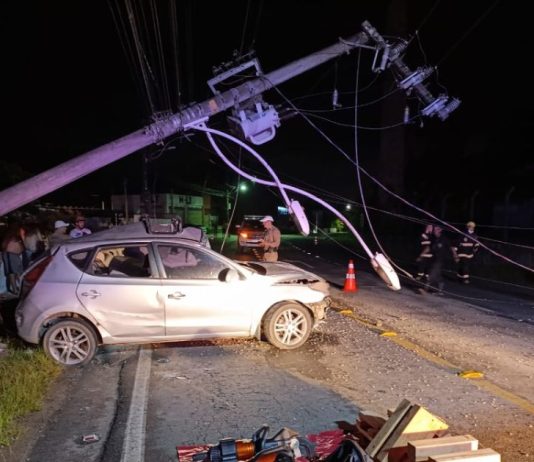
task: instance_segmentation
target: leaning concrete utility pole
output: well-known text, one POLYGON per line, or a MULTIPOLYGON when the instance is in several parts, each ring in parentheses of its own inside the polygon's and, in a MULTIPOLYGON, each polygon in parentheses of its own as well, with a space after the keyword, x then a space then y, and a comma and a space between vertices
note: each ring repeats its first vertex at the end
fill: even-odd
POLYGON ((356 48, 367 48, 375 51, 372 71, 381 72, 390 67, 396 71, 398 87, 407 92, 413 92, 424 105, 420 115, 430 117, 436 116, 443 120, 460 105, 460 99, 451 99, 446 95, 433 96, 422 82, 435 70, 427 66, 413 71, 404 63, 402 56, 407 46, 406 41, 391 45, 365 20, 361 26, 364 31, 298 60, 268 74, 264 75, 255 59, 230 69, 224 68, 220 74, 207 82, 215 96, 205 101, 192 105, 175 114, 160 117, 146 127, 77 157, 0 192, 0 216, 41 197, 132 153, 152 144, 160 143, 166 138, 178 132, 188 130, 205 122, 212 116, 228 109, 234 109, 233 123, 239 124, 246 138, 255 144, 262 144, 272 138, 279 123, 278 115, 272 106, 267 108, 259 101, 263 92, 356 48), (221 93, 215 86, 229 77, 252 66, 256 68, 256 78, 221 93))
POLYGON ((0 216, 5 214, 64 186, 109 164, 152 144, 157 143, 178 132, 183 131, 214 115, 260 95, 271 88, 356 48, 364 46, 368 39, 367 35, 362 32, 291 63, 279 69, 219 94, 201 103, 195 104, 179 112, 156 121, 146 127, 70 160, 0 192, 0 216))

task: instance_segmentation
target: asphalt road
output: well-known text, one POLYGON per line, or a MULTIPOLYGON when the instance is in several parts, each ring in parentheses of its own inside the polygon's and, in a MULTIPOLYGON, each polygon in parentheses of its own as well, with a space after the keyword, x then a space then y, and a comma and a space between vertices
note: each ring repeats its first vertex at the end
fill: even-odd
MULTIPOLYGON (((458 283, 452 270, 444 270, 444 276, 446 281, 444 293, 446 297, 465 302, 480 309, 489 311, 503 317, 526 323, 534 324, 534 286, 529 286, 522 284, 512 284, 477 277, 475 268, 471 284, 467 285, 458 283)), ((284 240, 284 251, 283 258, 307 265, 314 271, 324 276, 332 283, 340 287, 343 286, 349 257, 354 259, 356 270, 364 275, 365 284, 373 284, 376 277, 366 256, 361 248, 356 244, 343 248, 333 239, 322 236, 316 241, 311 237, 304 237, 296 235, 285 235, 284 240)), ((403 290, 415 292, 422 286, 412 279, 404 275, 402 271, 397 270, 403 290)), ((403 269, 409 272, 415 270, 409 262, 395 262, 403 269)), ((232 248, 230 244, 228 252, 230 257, 232 248)), ((382 284, 377 279, 376 284, 382 284)))
MULTIPOLYGON (((447 421, 454 432, 474 434, 485 445, 502 452, 504 461, 528 461, 534 450, 534 392, 530 386, 534 379, 534 350, 531 324, 517 320, 531 314, 528 300, 518 296, 504 316, 480 304, 467 304, 459 300, 465 293, 442 297, 420 296, 408 287, 399 293, 388 290, 376 275, 367 271, 368 263, 357 263, 358 293, 351 294, 335 291, 339 310, 344 309, 350 316, 333 311, 328 320, 302 349, 285 352, 255 340, 151 345, 141 348, 105 348, 89 366, 66 370, 50 391, 43 409, 24 420, 26 430, 12 449, 0 451, 0 460, 17 461, 67 460, 104 461, 176 461, 176 446, 217 442, 223 437, 248 438, 263 424, 269 425, 273 433, 288 426, 303 435, 334 428, 337 420, 353 422, 361 408, 384 414, 405 398, 421 404, 447 421), (457 371, 473 368, 475 364, 484 367, 490 386, 460 378, 457 371), (392 327, 399 333, 396 341, 379 334, 392 327), (421 347, 418 351, 410 350, 408 340, 421 347), (83 437, 97 436, 84 444, 83 437)), ((339 287, 343 286, 348 253, 339 257, 308 240, 285 237, 281 254, 285 259, 322 274, 339 287)), ((512 300, 511 295, 485 292, 486 296, 512 300)), ((460 287, 462 291, 484 289, 460 287)), ((254 258, 251 253, 239 258, 254 258)))

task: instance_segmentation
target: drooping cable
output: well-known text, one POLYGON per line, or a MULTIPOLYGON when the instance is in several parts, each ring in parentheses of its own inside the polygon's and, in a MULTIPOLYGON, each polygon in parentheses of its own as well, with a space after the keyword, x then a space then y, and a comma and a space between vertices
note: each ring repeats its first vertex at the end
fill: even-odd
POLYGON ((246 9, 244 24, 243 24, 241 40, 238 56, 242 56, 243 52, 245 37, 247 29, 250 9, 251 0, 247 0, 247 4, 246 9))
MULTIPOLYGON (((478 243, 480 246, 496 256, 512 264, 534 273, 534 269, 513 260, 495 251, 481 242, 472 238, 467 234, 451 224, 441 219, 427 211, 421 208, 392 191, 362 167, 360 166, 360 171, 386 192, 396 198, 404 204, 417 210, 423 214, 429 217, 433 220, 440 223, 449 229, 478 243)), ((353 159, 336 143, 310 120, 308 116, 299 112, 299 113, 321 136, 339 152, 350 162, 354 164, 353 159)), ((279 89, 276 85, 269 81, 272 88, 289 104, 298 112, 298 110, 292 103, 279 89)))
POLYGON ((407 45, 408 45, 412 42, 414 37, 417 36, 419 32, 423 27, 434 12, 439 4, 441 0, 436 0, 433 5, 424 18, 419 24, 416 29, 414 36, 411 37, 407 45))
POLYGON ((467 30, 449 49, 436 63, 436 67, 438 66, 449 57, 452 53, 468 36, 493 10, 496 7, 500 0, 495 0, 486 10, 467 30))
MULTIPOLYGON (((401 289, 399 278, 389 262, 380 252, 373 255, 366 243, 347 218, 329 204, 312 194, 289 185, 279 183, 278 177, 274 176, 275 182, 258 179, 248 175, 230 162, 219 149, 214 140, 211 131, 233 141, 243 147, 257 158, 264 165, 268 165, 258 153, 249 146, 234 137, 223 132, 215 131, 207 128, 203 122, 192 128, 206 131, 209 139, 216 152, 230 168, 257 183, 271 186, 276 185, 284 197, 286 196, 284 189, 296 192, 315 201, 331 212, 343 222, 358 241, 369 257, 371 265, 380 278, 384 281, 389 289, 397 291, 401 289)), ((303 218, 298 216, 295 222, 299 228, 304 227, 303 218)), ((295 204, 292 202, 288 207, 294 211, 295 204)), ((308 226, 307 219, 305 225, 308 226)), ((269 166, 269 171, 272 171, 269 166)))
MULTIPOLYGON (((332 206, 321 199, 305 191, 287 184, 283 184, 278 181, 269 181, 257 178, 238 168, 224 155, 214 140, 212 135, 215 134, 235 142, 252 154, 264 165, 268 165, 257 152, 247 145, 234 137, 223 132, 209 128, 201 124, 192 127, 193 129, 206 132, 209 140, 216 152, 226 165, 246 178, 257 183, 269 186, 277 186, 284 197, 287 197, 286 189, 295 192, 311 199, 317 202, 329 210, 341 220, 354 235, 369 257, 373 259, 374 257, 370 249, 350 222, 332 206)), ((271 171, 273 170, 269 167, 271 171)))
POLYGON ((138 63, 140 68, 145 88, 145 92, 152 115, 157 111, 153 100, 151 88, 146 67, 146 57, 144 53, 135 19, 133 8, 130 0, 125 0, 128 18, 130 22, 130 26, 137 56, 138 63))
POLYGON ((146 91, 144 88, 143 77, 139 71, 139 67, 135 65, 136 59, 135 55, 129 35, 117 0, 115 0, 115 9, 112 4, 112 0, 108 0, 108 4, 117 32, 128 66, 133 76, 134 83, 145 107, 146 112, 150 113, 151 111, 149 102, 146 97, 146 91))
POLYGON ((169 0, 169 7, 170 13, 169 17, 171 33, 171 38, 173 57, 173 62, 176 76, 175 80, 176 90, 176 104, 173 110, 175 110, 181 106, 181 80, 180 57, 180 41, 178 17, 176 4, 176 0, 169 0))
MULTIPOLYGON (((334 125, 353 129, 354 128, 358 128, 362 130, 373 131, 379 131, 386 130, 402 126, 407 124, 404 120, 398 123, 387 126, 379 126, 375 127, 365 126, 361 126, 356 127, 352 124, 349 124, 335 121, 325 117, 319 116, 316 114, 306 114, 310 117, 322 120, 334 125)), ((409 123, 419 118, 417 115, 410 118, 408 122, 409 123)), ((299 114, 305 114, 306 111, 299 111, 299 114)))
POLYGON ((412 274, 397 265, 388 255, 383 248, 376 233, 368 211, 365 196, 361 179, 361 173, 359 157, 358 121, 358 91, 359 77, 361 53, 361 49, 359 49, 356 58, 356 66, 354 100, 354 161, 356 168, 356 174, 358 186, 364 212, 369 228, 374 239, 379 248, 382 253, 394 267, 408 277, 413 277, 412 274))
POLYGON ((163 92, 162 97, 166 104, 166 108, 171 111, 172 105, 170 97, 169 82, 161 34, 161 30, 158 12, 155 0, 151 0, 149 3, 151 11, 152 20, 154 37, 157 60, 159 64, 161 80, 162 92, 163 92))
MULTIPOLYGON (((220 253, 223 253, 224 246, 228 237, 231 224, 233 221, 237 207, 238 200, 240 188, 241 175, 239 173, 237 177, 237 182, 235 188, 235 195, 232 210, 230 215, 225 229, 225 233, 222 240, 220 248, 220 253)), ((241 167, 241 147, 240 149, 238 161, 238 167, 241 167)), ((228 205, 226 202, 225 209, 228 205)), ((226 211, 227 214, 227 208, 226 211)))
POLYGON ((260 28, 261 21, 263 9, 263 6, 264 0, 260 0, 257 2, 258 6, 255 25, 254 28, 252 37, 249 48, 249 51, 253 49, 255 46, 256 41, 260 28))
MULTIPOLYGON (((396 88, 391 91, 385 94, 380 97, 368 102, 363 103, 359 103, 358 109, 369 106, 375 104, 400 91, 400 88, 396 88)), ((305 109, 299 108, 299 111, 307 113, 318 113, 333 112, 337 112, 345 110, 351 110, 355 108, 354 106, 348 106, 344 107, 340 107, 336 109, 320 109, 322 110, 305 109)), ((351 94, 354 92, 346 92, 343 94, 351 94)), ((293 102, 296 100, 294 97, 293 102)))

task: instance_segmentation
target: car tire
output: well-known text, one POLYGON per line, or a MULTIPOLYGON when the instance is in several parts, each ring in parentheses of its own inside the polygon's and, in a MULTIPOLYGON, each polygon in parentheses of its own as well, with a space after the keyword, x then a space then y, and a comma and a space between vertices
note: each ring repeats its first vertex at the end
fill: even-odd
POLYGON ((80 366, 89 363, 93 358, 96 352, 98 346, 96 333, 91 325, 87 322, 81 319, 64 319, 55 323, 48 328, 43 338, 43 347, 46 354, 61 365, 68 366, 80 366))
POLYGON ((299 348, 307 341, 311 333, 313 326, 313 321, 310 312, 304 307, 296 303, 284 303, 271 308, 264 317, 263 328, 263 332, 267 341, 277 348, 286 350, 299 348))

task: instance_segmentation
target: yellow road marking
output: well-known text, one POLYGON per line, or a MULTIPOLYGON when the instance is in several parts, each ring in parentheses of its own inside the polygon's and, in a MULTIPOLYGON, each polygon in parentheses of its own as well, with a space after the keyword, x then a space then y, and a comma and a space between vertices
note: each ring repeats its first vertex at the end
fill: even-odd
POLYGON ((483 372, 472 370, 467 370, 458 373, 458 376, 463 378, 470 379, 476 379, 483 378, 484 376, 483 372))
POLYGON ((534 414, 534 404, 526 399, 519 396, 509 391, 502 388, 486 379, 472 381, 476 386, 514 404, 522 409, 534 414))
POLYGON ((380 336, 385 337, 392 337, 397 336, 397 333, 393 331, 385 331, 381 333, 380 336))

